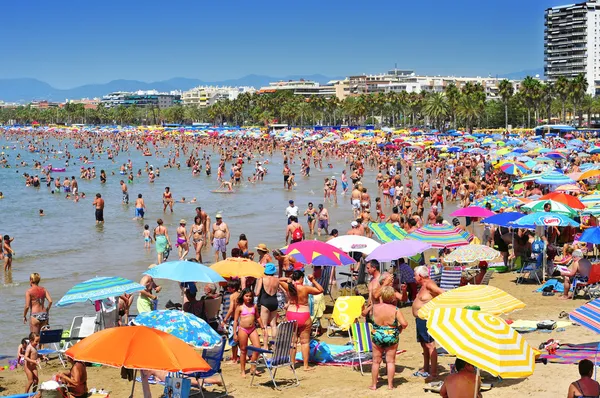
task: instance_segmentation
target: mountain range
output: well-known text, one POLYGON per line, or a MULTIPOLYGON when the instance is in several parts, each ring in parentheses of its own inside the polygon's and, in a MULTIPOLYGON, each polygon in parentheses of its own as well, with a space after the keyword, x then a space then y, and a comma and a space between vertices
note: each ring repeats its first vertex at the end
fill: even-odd
MULTIPOLYGON (((84 85, 68 89, 58 89, 43 81, 33 78, 16 78, 0 79, 0 101, 25 103, 35 100, 48 100, 61 102, 67 99, 75 99, 100 97, 109 93, 117 91, 157 90, 161 92, 168 92, 174 90, 187 90, 197 86, 207 85, 232 86, 252 86, 256 88, 266 86, 271 82, 303 79, 315 81, 321 83, 326 83, 331 80, 343 79, 343 77, 330 77, 319 74, 305 75, 294 75, 279 77, 252 74, 240 78, 220 81, 205 81, 197 79, 177 77, 168 80, 152 82, 146 82, 135 80, 114 80, 107 83, 84 85)), ((538 74, 543 77, 543 68, 542 68, 504 74, 497 76, 502 78, 517 79, 530 75, 534 76, 538 74)))

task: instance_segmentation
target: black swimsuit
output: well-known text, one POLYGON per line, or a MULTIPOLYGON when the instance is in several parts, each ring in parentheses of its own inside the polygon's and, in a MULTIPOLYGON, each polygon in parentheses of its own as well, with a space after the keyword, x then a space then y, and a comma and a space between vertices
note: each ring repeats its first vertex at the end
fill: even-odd
POLYGON ((265 290, 263 285, 262 284, 259 299, 259 303, 270 311, 276 311, 278 308, 277 292, 273 295, 269 295, 265 290))

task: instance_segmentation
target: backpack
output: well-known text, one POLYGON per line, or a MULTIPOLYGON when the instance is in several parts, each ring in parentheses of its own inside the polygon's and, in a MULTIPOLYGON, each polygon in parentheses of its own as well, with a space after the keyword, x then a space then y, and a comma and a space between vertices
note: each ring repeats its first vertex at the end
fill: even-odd
POLYGON ((292 234, 292 240, 296 241, 300 241, 303 237, 303 232, 301 227, 300 226, 294 230, 292 234))
POLYGON ((532 245, 531 249, 532 253, 537 254, 542 253, 544 249, 544 243, 541 239, 537 238, 536 238, 532 244, 532 245))

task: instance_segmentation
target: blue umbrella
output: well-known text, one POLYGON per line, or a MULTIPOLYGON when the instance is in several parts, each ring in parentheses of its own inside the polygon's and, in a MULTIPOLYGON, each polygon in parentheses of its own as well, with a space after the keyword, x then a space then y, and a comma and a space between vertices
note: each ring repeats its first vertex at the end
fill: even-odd
POLYGON ((221 337, 207 322, 190 313, 174 310, 161 310, 159 311, 153 311, 142 313, 136 316, 133 323, 140 326, 144 326, 163 331, 176 337, 194 346, 204 348, 211 348, 221 343, 221 337))
POLYGON ((579 239, 579 241, 589 243, 596 244, 600 244, 600 227, 593 227, 585 230, 579 239))
POLYGON ((483 223, 488 224, 492 224, 501 226, 506 227, 513 227, 512 222, 513 222, 525 216, 523 213, 515 212, 508 212, 504 213, 500 213, 493 216, 488 217, 482 220, 483 223))
POLYGON ((545 173, 534 181, 539 184, 558 185, 568 184, 575 183, 575 181, 567 176, 563 174, 556 172, 548 172, 550 173, 545 173))
POLYGON ((184 261, 173 261, 169 262, 165 262, 143 273, 157 279, 167 279, 179 282, 195 282, 214 283, 225 282, 224 278, 211 268, 199 263, 184 261))
POLYGON ((144 286, 140 284, 124 278, 118 277, 97 277, 76 285, 67 292, 59 301, 56 305, 60 307, 76 303, 101 300, 112 297, 117 297, 125 293, 129 294, 144 290, 144 286))
POLYGON ((511 224, 514 226, 520 226, 530 228, 533 226, 569 226, 578 227, 580 224, 570 218, 561 214, 550 212, 537 212, 525 216, 518 219, 511 224))

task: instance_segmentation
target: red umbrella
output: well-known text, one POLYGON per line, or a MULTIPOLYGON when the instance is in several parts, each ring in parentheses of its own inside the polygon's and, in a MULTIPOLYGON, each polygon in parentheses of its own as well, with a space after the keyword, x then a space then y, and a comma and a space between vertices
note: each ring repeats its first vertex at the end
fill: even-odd
POLYGON ((585 205, 576 197, 562 192, 552 192, 539 198, 539 200, 553 200, 564 204, 574 209, 585 209, 585 205))

